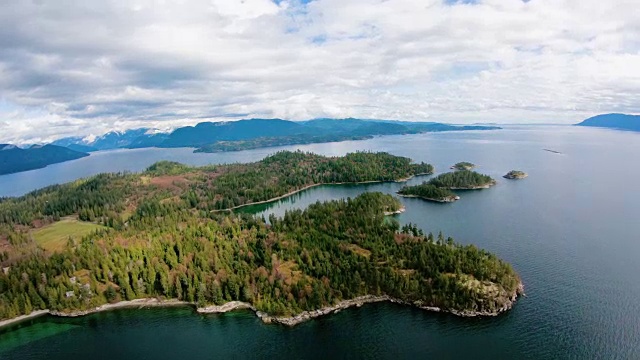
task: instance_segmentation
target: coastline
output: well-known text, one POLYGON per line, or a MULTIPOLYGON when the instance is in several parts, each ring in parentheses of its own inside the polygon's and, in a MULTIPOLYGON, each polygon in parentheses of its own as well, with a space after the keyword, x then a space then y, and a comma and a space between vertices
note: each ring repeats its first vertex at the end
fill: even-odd
POLYGON ((416 198, 428 201, 440 203, 452 203, 458 200, 460 200, 460 196, 456 196, 452 198, 444 198, 440 199, 425 197, 417 195, 413 195, 401 194, 397 192, 396 194, 401 197, 410 198, 416 198))
POLYGON ((389 216, 401 214, 405 212, 407 207, 403 206, 401 208, 395 211, 385 211, 384 214, 385 216, 389 216))
POLYGON ((25 315, 21 315, 17 317, 0 321, 0 329, 25 321, 39 317, 49 314, 50 314, 50 310, 36 310, 38 311, 34 311, 29 314, 25 315))
POLYGON ((491 312, 481 311, 446 309, 426 305, 421 301, 410 302, 391 297, 387 295, 365 295, 350 299, 341 301, 333 305, 310 311, 305 311, 293 316, 273 316, 258 310, 250 303, 238 301, 231 301, 221 305, 213 305, 199 308, 196 304, 175 299, 164 300, 155 298, 145 298, 102 305, 95 308, 81 311, 74 311, 69 313, 46 310, 40 310, 11 319, 0 321, 0 329, 31 319, 46 315, 62 317, 78 317, 106 311, 127 308, 133 308, 185 306, 195 307, 197 314, 219 314, 239 310, 251 310, 264 324, 278 324, 292 327, 307 321, 323 316, 339 312, 352 307, 360 307, 365 304, 383 302, 389 302, 418 308, 426 311, 447 313, 461 317, 495 317, 511 309, 519 296, 524 296, 524 286, 521 281, 517 288, 511 295, 503 307, 491 312))
POLYGON ((61 317, 77 317, 117 309, 139 307, 137 308, 150 307, 160 307, 183 306, 194 305, 191 303, 174 299, 169 299, 165 300, 154 298, 142 298, 128 301, 122 301, 112 304, 108 303, 91 309, 70 312, 50 311, 48 309, 50 315, 61 317))
POLYGON ((494 180, 491 182, 483 185, 471 187, 447 187, 447 189, 452 190, 472 190, 487 189, 493 186, 497 185, 497 181, 494 180))
POLYGON ((420 173, 411 176, 407 178, 402 178, 395 180, 375 180, 356 182, 348 182, 326 183, 321 183, 308 185, 280 196, 270 199, 262 201, 249 203, 240 205, 230 208, 225 209, 213 210, 210 212, 226 212, 236 210, 245 207, 256 205, 264 204, 273 202, 289 197, 298 193, 318 186, 329 185, 356 185, 360 184, 383 183, 394 182, 399 183, 408 181, 417 176, 433 175, 431 173, 420 173))

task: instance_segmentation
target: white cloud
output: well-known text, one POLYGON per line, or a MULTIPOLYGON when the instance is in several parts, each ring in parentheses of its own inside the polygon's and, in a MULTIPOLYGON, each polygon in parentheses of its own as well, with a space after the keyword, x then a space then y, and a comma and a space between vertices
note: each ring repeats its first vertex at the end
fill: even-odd
POLYGON ((293 119, 320 117, 352 117, 461 122, 515 122, 519 121, 570 122, 605 111, 640 113, 640 17, 636 0, 481 0, 471 3, 434 0, 317 0, 304 4, 297 0, 273 2, 268 0, 154 0, 85 2, 77 0, 64 3, 28 0, 3 2, 0 20, 0 142, 42 141, 69 134, 86 135, 143 126, 166 128, 203 121, 247 117, 277 117, 293 119))

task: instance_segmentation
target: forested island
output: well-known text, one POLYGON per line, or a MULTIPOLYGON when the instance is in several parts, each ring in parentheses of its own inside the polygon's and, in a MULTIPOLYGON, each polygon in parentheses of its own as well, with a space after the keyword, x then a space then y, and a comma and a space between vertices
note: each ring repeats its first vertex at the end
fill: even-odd
POLYGON ((250 215, 216 211, 280 196, 314 184, 327 183, 398 180, 434 170, 429 164, 412 164, 410 159, 382 153, 356 153, 341 157, 326 157, 300 152, 281 152, 255 163, 212 166, 196 168, 168 162, 157 163, 143 173, 104 174, 67 184, 48 187, 18 198, 0 199, 0 320, 46 310, 61 316, 84 314, 113 306, 144 303, 146 298, 167 299, 173 303, 192 304, 203 311, 221 311, 242 306, 254 309, 263 320, 291 325, 311 317, 351 305, 374 301, 395 301, 427 309, 451 312, 462 316, 495 315, 511 308, 522 288, 521 281, 512 267, 494 255, 470 245, 463 246, 440 234, 435 236, 409 224, 402 226, 384 213, 399 211, 401 203, 390 195, 366 193, 352 199, 317 203, 304 210, 287 211, 281 219, 271 215, 269 222, 250 215))
POLYGON ((451 169, 458 170, 472 170, 476 168, 478 166, 474 164, 469 162, 459 162, 452 166, 451 169))
POLYGON ((458 200, 461 198, 450 190, 461 190, 482 189, 490 187, 496 184, 495 180, 488 176, 472 171, 465 169, 475 167, 475 165, 470 163, 459 163, 453 166, 457 171, 441 174, 419 185, 402 187, 397 193, 404 197, 414 197, 429 201, 444 203, 450 203, 458 200))
POLYGON ((398 191, 398 194, 405 197, 415 197, 430 201, 446 203, 449 202, 453 202, 461 198, 451 191, 451 190, 433 185, 427 182, 423 182, 422 184, 414 186, 405 186, 398 191))
POLYGON ((489 176, 468 170, 462 170, 458 171, 445 173, 439 175, 429 181, 429 184, 440 188, 444 188, 452 190, 467 190, 488 188, 496 184, 495 180, 489 176))
POLYGON ((514 170, 510 171, 506 174, 503 177, 507 179, 523 179, 527 177, 529 175, 525 173, 525 172, 517 170, 514 170))

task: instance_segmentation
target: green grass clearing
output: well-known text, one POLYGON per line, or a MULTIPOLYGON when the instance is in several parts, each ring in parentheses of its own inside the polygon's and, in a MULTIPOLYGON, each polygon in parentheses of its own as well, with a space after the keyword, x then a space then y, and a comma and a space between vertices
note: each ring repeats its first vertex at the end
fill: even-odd
POLYGON ((37 244, 47 251, 51 252, 60 251, 66 247, 69 237, 73 238, 75 240, 79 240, 84 236, 96 230, 105 228, 103 226, 87 222, 83 222, 73 219, 65 219, 33 231, 31 233, 37 244))

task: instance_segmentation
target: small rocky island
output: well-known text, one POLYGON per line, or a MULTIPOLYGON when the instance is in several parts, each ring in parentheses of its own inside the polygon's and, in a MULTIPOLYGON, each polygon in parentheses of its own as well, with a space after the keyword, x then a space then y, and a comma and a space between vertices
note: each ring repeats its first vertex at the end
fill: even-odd
POLYGON ((527 177, 529 175, 525 173, 526 172, 516 170, 512 170, 503 176, 504 178, 509 179, 523 179, 527 177))
POLYGON ((466 170, 472 170, 476 168, 478 166, 474 164, 469 162, 459 162, 457 163, 451 167, 451 169, 456 170, 461 170, 459 171, 466 170))
POLYGON ((450 190, 445 188, 441 188, 426 182, 421 183, 423 184, 412 186, 405 186, 397 192, 400 196, 407 197, 414 197, 429 201, 444 203, 449 203, 460 199, 461 198, 450 190))

